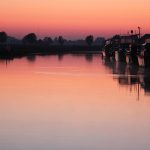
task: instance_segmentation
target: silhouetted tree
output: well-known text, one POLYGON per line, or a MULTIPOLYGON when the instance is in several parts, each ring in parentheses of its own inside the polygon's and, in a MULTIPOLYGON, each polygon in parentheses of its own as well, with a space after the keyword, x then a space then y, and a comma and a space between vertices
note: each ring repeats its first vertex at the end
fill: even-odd
POLYGON ((63 37, 61 36, 58 37, 58 42, 61 44, 59 45, 63 45, 65 41, 63 37))
POLYGON ((36 43, 37 41, 37 37, 35 33, 30 33, 24 37, 23 40, 24 43, 36 43))
POLYGON ((7 34, 4 32, 0 32, 0 43, 5 43, 7 40, 7 34))
POLYGON ((40 44, 42 44, 43 40, 41 39, 40 38, 37 42, 40 44))
POLYGON ((46 37, 43 39, 44 43, 49 44, 53 43, 53 41, 51 37, 46 37))
POLYGON ((92 35, 88 35, 90 36, 87 36, 85 40, 88 45, 91 46, 92 42, 93 44, 93 39, 94 39, 92 35))
POLYGON ((56 36, 53 41, 55 42, 53 43, 58 43, 58 38, 56 36))

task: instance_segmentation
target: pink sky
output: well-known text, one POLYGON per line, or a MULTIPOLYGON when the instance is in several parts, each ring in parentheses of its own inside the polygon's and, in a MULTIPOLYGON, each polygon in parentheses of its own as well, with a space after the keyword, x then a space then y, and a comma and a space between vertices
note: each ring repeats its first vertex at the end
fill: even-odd
POLYGON ((92 34, 95 36, 103 36, 108 37, 114 34, 125 33, 132 29, 137 30, 138 25, 142 27, 142 32, 143 34, 147 32, 150 33, 150 10, 149 8, 150 4, 150 0, 29 0, 6 0, 0 2, 0 30, 4 30, 10 35, 18 37, 23 37, 24 34, 31 32, 35 32, 40 37, 46 36, 50 36, 54 37, 60 35, 62 35, 67 38, 84 38, 87 34, 92 34))

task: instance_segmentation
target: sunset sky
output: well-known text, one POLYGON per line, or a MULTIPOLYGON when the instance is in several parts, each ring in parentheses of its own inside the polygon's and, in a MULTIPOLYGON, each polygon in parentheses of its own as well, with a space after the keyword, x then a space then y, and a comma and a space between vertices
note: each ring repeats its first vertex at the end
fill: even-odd
POLYGON ((50 36, 54 37, 59 35, 63 35, 64 37, 73 39, 80 38, 84 38, 87 34, 92 34, 95 36, 103 36, 108 37, 114 34, 127 33, 130 29, 136 30, 139 25, 142 29, 142 33, 150 33, 150 0, 29 0, 0 0, 0 31, 4 30, 10 35, 22 38, 24 34, 31 32, 37 33, 38 37, 50 36))

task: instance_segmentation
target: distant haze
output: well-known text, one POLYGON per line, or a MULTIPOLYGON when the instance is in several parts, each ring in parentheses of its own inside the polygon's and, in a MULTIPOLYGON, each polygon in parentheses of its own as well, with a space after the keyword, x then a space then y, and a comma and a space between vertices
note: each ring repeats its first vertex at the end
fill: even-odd
POLYGON ((130 29, 137 30, 138 26, 142 27, 142 34, 150 32, 150 10, 149 8, 150 4, 150 0, 29 0, 0 0, 0 30, 4 30, 9 34, 21 38, 25 34, 31 32, 35 32, 39 37, 48 36, 48 35, 54 37, 60 35, 73 39, 82 38, 89 34, 93 34, 95 36, 103 36, 108 37, 114 34, 127 33, 130 29))

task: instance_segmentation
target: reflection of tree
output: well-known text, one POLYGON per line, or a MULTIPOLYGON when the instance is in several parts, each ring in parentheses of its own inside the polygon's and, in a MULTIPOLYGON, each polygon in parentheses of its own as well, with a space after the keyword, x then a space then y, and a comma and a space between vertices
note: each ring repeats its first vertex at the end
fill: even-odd
POLYGON ((0 56, 0 63, 5 64, 7 68, 7 66, 11 61, 13 61, 14 57, 10 56, 0 56))
POLYGON ((36 60, 36 56, 34 55, 29 55, 28 57, 27 55, 27 60, 31 62, 34 62, 36 60))
POLYGON ((58 59, 59 61, 63 60, 63 55, 64 57, 63 53, 59 53, 58 55, 58 59))
POLYGON ((85 57, 88 62, 92 62, 93 60, 93 55, 91 54, 86 54, 85 57))

